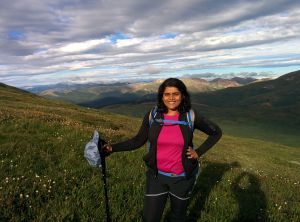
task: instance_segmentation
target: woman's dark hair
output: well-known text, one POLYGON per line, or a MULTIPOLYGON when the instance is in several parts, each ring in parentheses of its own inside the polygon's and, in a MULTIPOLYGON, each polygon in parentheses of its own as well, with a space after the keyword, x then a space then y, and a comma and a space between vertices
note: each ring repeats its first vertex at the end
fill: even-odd
POLYGON ((191 105, 190 96, 184 83, 180 80, 176 78, 168 78, 159 86, 158 91, 157 100, 157 104, 158 110, 162 112, 163 113, 167 113, 167 108, 162 100, 164 91, 165 91, 166 87, 175 87, 181 92, 182 96, 182 100, 180 104, 178 109, 180 113, 188 112, 191 108, 191 105))

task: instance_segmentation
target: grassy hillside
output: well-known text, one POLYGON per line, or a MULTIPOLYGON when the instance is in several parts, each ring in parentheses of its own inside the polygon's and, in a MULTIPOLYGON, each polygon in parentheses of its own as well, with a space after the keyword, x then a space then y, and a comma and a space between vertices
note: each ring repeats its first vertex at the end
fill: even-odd
MULTIPOLYGON (((48 100, 4 85, 0 86, 0 221, 105 221, 103 190, 100 171, 89 167, 83 156, 83 149, 85 144, 89 139, 94 129, 98 129, 107 141, 114 142, 126 139, 134 135, 140 125, 140 119, 126 117, 92 109, 86 109, 75 106, 48 100)), ((202 158, 201 173, 189 209, 189 221, 300 221, 299 193, 300 189, 300 149, 257 140, 234 137, 225 134, 219 143, 202 158)), ((146 149, 142 148, 136 151, 124 153, 116 153, 107 158, 109 194, 111 211, 113 221, 141 221, 141 213, 143 201, 143 191, 145 167, 141 157, 146 153, 146 149)), ((197 135, 195 141, 198 145, 204 140, 204 134, 197 135)), ((168 210, 164 215, 168 218, 168 210)))

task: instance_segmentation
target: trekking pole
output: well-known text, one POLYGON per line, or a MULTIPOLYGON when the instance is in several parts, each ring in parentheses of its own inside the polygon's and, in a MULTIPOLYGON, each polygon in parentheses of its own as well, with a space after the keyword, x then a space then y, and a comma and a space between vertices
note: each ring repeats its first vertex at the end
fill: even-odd
POLYGON ((105 204, 106 208, 106 216, 107 222, 111 222, 109 206, 108 193, 107 185, 106 174, 106 166, 105 157, 105 153, 100 153, 102 169, 102 176, 104 187, 105 204))
POLYGON ((105 141, 101 139, 99 134, 98 131, 94 131, 94 133, 91 140, 85 145, 84 154, 84 155, 88 162, 92 167, 98 168, 102 168, 102 176, 104 187, 105 204, 106 210, 106 216, 107 222, 111 222, 110 213, 109 208, 107 183, 106 170, 106 165, 105 158, 108 154, 101 152, 101 147, 104 145, 105 141))

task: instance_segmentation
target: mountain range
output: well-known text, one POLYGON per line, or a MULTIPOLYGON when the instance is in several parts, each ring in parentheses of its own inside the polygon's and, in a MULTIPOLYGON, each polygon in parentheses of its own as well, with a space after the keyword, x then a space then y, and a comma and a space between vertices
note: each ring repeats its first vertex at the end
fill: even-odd
MULTIPOLYGON (((209 81, 197 78, 186 78, 182 79, 186 85, 192 97, 192 101, 196 104, 202 104, 206 106, 227 108, 240 107, 255 109, 280 109, 285 112, 286 111, 297 114, 300 106, 300 70, 280 76, 278 79, 269 79, 261 81, 251 78, 240 78, 236 77, 232 79, 222 79, 220 78, 209 81)), ((68 102, 84 106, 96 108, 119 104, 154 102, 156 98, 157 89, 163 80, 157 80, 152 82, 134 83, 95 84, 82 84, 76 85, 64 84, 54 85, 45 90, 41 90, 38 95, 49 98, 68 102)), ((38 87, 30 90, 37 91, 38 87)))
POLYGON ((231 88, 224 89, 212 92, 203 92, 201 97, 197 97, 197 102, 203 103, 207 105, 219 106, 224 107, 234 106, 247 107, 262 107, 260 106, 269 107, 288 107, 296 109, 300 104, 300 71, 296 71, 279 77, 277 79, 252 83, 241 87, 231 88))
MULTIPOLYGON (((163 80, 157 80, 150 82, 128 83, 97 84, 96 83, 82 84, 68 84, 64 83, 60 84, 44 86, 38 86, 30 88, 26 88, 24 89, 48 98, 61 100, 72 103, 84 106, 97 108, 109 105, 129 103, 138 103, 144 101, 152 101, 156 99, 156 93, 159 86, 163 80)), ((195 93, 210 91, 214 91, 230 87, 238 87, 258 80, 251 78, 240 78, 236 77, 232 79, 225 79, 219 78, 209 81, 197 78, 184 78, 182 79, 187 86, 190 92, 195 93)))
MULTIPOLYGON (((295 138, 299 137, 300 125, 300 71, 296 71, 279 77, 279 78, 272 80, 253 83, 241 87, 229 88, 211 92, 204 92, 193 97, 195 107, 199 108, 216 117, 221 116, 229 121, 234 125, 238 124, 243 125, 245 129, 253 127, 253 130, 261 130, 263 136, 265 130, 266 131, 278 132, 273 135, 273 141, 280 137, 284 137, 284 135, 295 135, 295 138)), ((239 132, 238 127, 234 131, 239 132)), ((251 135, 250 131, 247 136, 251 135)), ((242 135, 244 133, 238 132, 242 135)))

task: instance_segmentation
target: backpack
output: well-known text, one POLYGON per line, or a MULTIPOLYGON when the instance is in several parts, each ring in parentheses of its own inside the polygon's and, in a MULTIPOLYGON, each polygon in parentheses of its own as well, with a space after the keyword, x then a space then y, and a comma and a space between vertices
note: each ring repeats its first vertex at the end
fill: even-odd
POLYGON ((159 123, 162 124, 167 123, 176 125, 188 125, 191 131, 194 132, 194 124, 195 114, 193 109, 191 109, 186 113, 188 121, 171 120, 157 119, 156 117, 158 108, 156 105, 151 111, 149 115, 149 127, 150 125, 150 128, 154 121, 159 123))
MULTIPOLYGON (((156 105, 151 111, 149 115, 149 126, 150 128, 154 121, 159 123, 162 124, 167 123, 177 125, 175 124, 182 125, 188 125, 188 126, 193 134, 194 132, 194 126, 195 114, 193 109, 191 109, 186 113, 188 121, 181 121, 169 120, 159 119, 155 118, 157 114, 158 107, 156 105)), ((200 162, 198 162, 199 169, 196 175, 196 178, 194 186, 196 185, 197 179, 200 174, 200 162)), ((148 152, 150 151, 151 147, 149 140, 148 140, 147 144, 147 148, 148 152)), ((195 148, 193 147, 192 147, 193 149, 195 148)))

